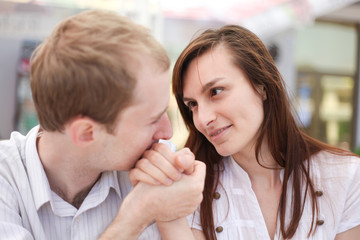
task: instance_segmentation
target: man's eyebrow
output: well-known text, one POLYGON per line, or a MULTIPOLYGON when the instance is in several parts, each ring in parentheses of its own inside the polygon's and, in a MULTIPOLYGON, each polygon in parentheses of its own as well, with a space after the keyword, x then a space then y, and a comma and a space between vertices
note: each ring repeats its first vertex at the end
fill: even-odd
MULTIPOLYGON (((201 93, 204 93, 205 92, 218 82, 224 79, 223 77, 218 77, 214 79, 205 84, 202 88, 201 93)), ((183 97, 183 100, 184 102, 194 100, 191 98, 183 97)))
POLYGON ((155 116, 151 118, 153 122, 154 121, 155 121, 159 119, 159 117, 160 119, 162 115, 167 111, 168 107, 168 105, 162 112, 155 116))

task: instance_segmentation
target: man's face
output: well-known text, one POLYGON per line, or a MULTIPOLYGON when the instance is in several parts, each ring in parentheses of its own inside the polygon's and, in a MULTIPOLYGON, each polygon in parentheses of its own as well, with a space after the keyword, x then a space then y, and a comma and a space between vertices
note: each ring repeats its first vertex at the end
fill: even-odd
POLYGON ((161 70, 157 65, 153 59, 147 56, 139 56, 137 61, 132 65, 137 81, 133 96, 132 103, 120 113, 120 117, 112 134, 109 134, 104 144, 104 154, 103 159, 108 166, 102 166, 106 168, 102 170, 128 170, 133 167, 136 162, 141 156, 145 150, 149 148, 152 144, 160 139, 170 139, 172 136, 172 130, 170 122, 166 112, 170 96, 170 74, 169 70, 165 71, 161 70))

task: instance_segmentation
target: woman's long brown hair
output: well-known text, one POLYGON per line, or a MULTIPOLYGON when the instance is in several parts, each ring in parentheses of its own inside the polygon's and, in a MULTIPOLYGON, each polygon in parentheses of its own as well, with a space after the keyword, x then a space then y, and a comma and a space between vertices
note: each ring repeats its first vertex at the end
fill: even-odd
POLYGON ((315 221, 318 214, 318 209, 314 187, 310 175, 310 164, 304 163, 314 154, 324 150, 338 154, 348 154, 344 151, 321 142, 303 133, 299 128, 292 113, 284 82, 271 56, 262 42, 257 36, 245 28, 234 25, 227 25, 217 30, 209 29, 190 42, 180 55, 174 67, 172 85, 175 97, 186 126, 190 134, 185 145, 193 151, 197 159, 206 163, 207 167, 203 202, 201 203, 200 216, 201 223, 206 239, 216 239, 212 207, 214 193, 219 184, 219 177, 222 167, 221 157, 216 151, 214 147, 196 128, 192 118, 192 114, 183 102, 183 93, 184 75, 191 61, 221 44, 227 48, 232 55, 233 63, 245 73, 253 87, 258 86, 263 86, 267 96, 263 104, 264 112, 264 119, 260 128, 255 148, 258 157, 264 137, 271 143, 269 147, 273 158, 284 170, 283 184, 279 207, 280 230, 283 238, 288 239, 293 237, 296 231, 302 215, 306 198, 311 197, 312 215, 312 224, 308 232, 309 236, 316 231, 315 221), (287 201, 286 195, 292 196, 291 208, 286 209, 287 201), (286 227, 285 215, 287 211, 291 211, 291 218, 286 227), (292 185, 292 191, 288 193, 288 184, 292 185), (305 192, 301 191, 305 185, 305 192))

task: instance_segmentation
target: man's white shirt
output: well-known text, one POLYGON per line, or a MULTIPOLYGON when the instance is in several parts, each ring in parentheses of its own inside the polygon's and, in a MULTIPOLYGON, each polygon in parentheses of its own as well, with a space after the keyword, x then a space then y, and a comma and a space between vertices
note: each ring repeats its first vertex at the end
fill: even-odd
MULTIPOLYGON (((1 189, 0 200, 0 239, 34 239, 38 240, 47 239, 55 240, 72 239, 97 239, 100 235, 112 221, 116 215, 123 198, 131 191, 132 187, 128 177, 128 172, 105 172, 91 190, 78 210, 51 190, 43 167, 36 149, 36 139, 39 128, 37 125, 25 137, 16 132, 12 133, 10 140, 0 141, 0 185, 1 189)), ((138 239, 161 239, 155 222, 145 230, 138 239)))

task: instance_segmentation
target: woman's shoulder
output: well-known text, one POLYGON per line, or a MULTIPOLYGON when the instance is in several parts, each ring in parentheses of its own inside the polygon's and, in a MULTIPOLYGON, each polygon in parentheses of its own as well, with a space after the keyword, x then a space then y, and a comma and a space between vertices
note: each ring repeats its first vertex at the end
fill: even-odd
POLYGON ((352 164, 350 163, 356 164, 360 164, 360 157, 350 152, 339 153, 335 153, 324 150, 314 154, 311 158, 311 160, 315 160, 315 162, 332 164, 352 164))
POLYGON ((360 157, 355 155, 350 154, 343 153, 345 154, 339 154, 326 151, 322 151, 313 155, 310 160, 311 168, 315 171, 315 175, 333 177, 337 176, 338 177, 342 176, 346 176, 360 172, 360 157))

